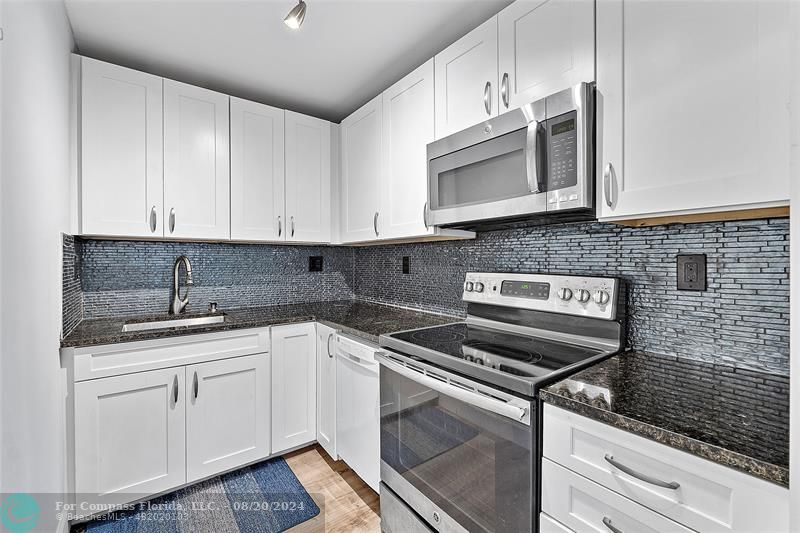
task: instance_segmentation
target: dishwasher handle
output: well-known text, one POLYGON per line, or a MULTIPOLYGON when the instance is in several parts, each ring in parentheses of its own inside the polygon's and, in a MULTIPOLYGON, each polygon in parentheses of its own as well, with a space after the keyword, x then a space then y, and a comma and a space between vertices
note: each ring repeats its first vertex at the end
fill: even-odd
POLYGON ((361 367, 373 373, 377 374, 379 370, 379 364, 375 361, 369 361, 352 354, 343 350, 339 349, 336 352, 339 359, 346 361, 361 367))

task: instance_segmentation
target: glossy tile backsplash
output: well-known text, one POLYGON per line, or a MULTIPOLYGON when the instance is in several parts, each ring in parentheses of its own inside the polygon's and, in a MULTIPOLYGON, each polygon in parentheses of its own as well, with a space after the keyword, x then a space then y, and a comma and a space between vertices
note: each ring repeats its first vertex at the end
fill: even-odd
POLYGON ((214 243, 162 243, 65 239, 65 257, 74 254, 78 259, 83 304, 77 306, 73 281, 67 291, 67 260, 65 264, 65 299, 69 294, 71 304, 64 307, 65 327, 84 318, 165 312, 168 306, 173 262, 181 253, 189 256, 194 268, 195 287, 190 290, 191 310, 202 311, 209 301, 217 301, 222 309, 353 298, 461 315, 467 310, 460 297, 466 271, 542 272, 620 277, 627 284, 628 344, 630 348, 789 375, 789 226, 787 218, 765 220, 631 228, 601 223, 581 223, 480 233, 476 240, 362 247, 288 246, 214 243), (706 253, 708 262, 708 290, 700 293, 676 290, 676 255, 680 253, 706 253), (323 255, 324 272, 308 272, 308 256, 323 255), (409 257, 410 274, 402 274, 403 257, 409 257))

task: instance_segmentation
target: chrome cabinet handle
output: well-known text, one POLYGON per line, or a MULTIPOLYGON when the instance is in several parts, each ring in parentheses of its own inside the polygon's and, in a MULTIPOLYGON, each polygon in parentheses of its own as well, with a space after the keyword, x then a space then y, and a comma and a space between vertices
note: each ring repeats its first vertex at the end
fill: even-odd
POLYGON ((174 378, 173 385, 173 392, 174 404, 177 405, 179 396, 179 389, 178 378, 177 373, 174 378))
POLYGON ((279 238, 282 234, 282 226, 281 217, 279 216, 277 217, 278 229, 278 236, 279 238))
POLYGON ((615 178, 615 173, 613 165, 609 162, 605 166, 603 174, 603 184, 605 200, 607 207, 613 207, 612 188, 613 183, 612 182, 615 178))
POLYGON ((333 354, 331 350, 331 342, 334 335, 334 333, 330 333, 328 337, 327 344, 327 353, 329 357, 329 358, 333 358, 333 354))
POLYGON ((378 229, 377 224, 379 213, 380 212, 376 212, 374 216, 373 222, 374 230, 376 236, 379 236, 379 232, 378 229))
POLYGON ((169 221, 170 233, 173 233, 175 228, 175 223, 176 215, 175 208, 171 208, 169 217, 169 221))
POLYGON ((193 383, 193 394, 195 401, 198 397, 199 391, 199 383, 197 371, 194 372, 193 383))
POLYGON ((151 232, 155 232, 156 231, 157 223, 157 216, 156 207, 157 206, 153 205, 150 212, 150 219, 149 221, 151 232))
POLYGON ((500 90, 502 101, 506 109, 509 107, 509 95, 508 91, 509 87, 509 77, 508 73, 504 73, 502 79, 501 83, 500 90))
POLYGON ((611 520, 607 517, 603 517, 602 523, 613 533, 623 533, 621 530, 614 526, 611 520))
POLYGON ((491 115, 492 110, 491 87, 491 82, 487 81, 485 86, 484 93, 484 103, 485 109, 488 115, 491 115))
POLYGON ((531 193, 540 193, 539 177, 537 160, 539 149, 539 139, 541 131, 539 122, 534 119, 528 124, 526 138, 526 164, 528 187, 531 193))
POLYGON ((426 201, 423 207, 423 223, 426 230, 429 229, 429 225, 427 221, 427 219, 428 201, 427 203, 426 201))
POLYGON ((638 472, 616 461, 611 454, 605 454, 604 459, 610 464, 619 470, 641 481, 664 488, 675 490, 679 488, 680 484, 674 481, 670 482, 666 482, 658 479, 638 472))
POLYGON ((290 217, 291 227, 291 231, 290 236, 293 237, 294 237, 295 233, 295 227, 294 216, 292 216, 290 217))

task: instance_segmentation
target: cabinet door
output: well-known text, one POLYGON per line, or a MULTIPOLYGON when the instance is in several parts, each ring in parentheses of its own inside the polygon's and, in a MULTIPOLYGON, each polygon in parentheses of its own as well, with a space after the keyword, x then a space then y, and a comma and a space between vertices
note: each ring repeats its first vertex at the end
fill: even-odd
POLYGON ((231 98, 230 106, 231 138, 231 238, 240 240, 263 241, 283 240, 285 235, 284 194, 284 110, 235 98, 231 98))
POLYGON ((602 139, 598 172, 598 204, 600 217, 607 219, 734 209, 750 204, 771 205, 788 199, 790 147, 790 52, 792 28, 789 2, 643 2, 627 0, 610 0, 597 3, 598 111, 602 139))
POLYGON ((163 235, 163 165, 162 104, 162 78, 87 58, 81 58, 81 103, 80 132, 81 176, 81 233, 91 235, 146 237, 163 235))
POLYGON ((286 110, 286 196, 287 240, 303 242, 331 242, 331 124, 326 121, 286 110))
POLYGON ((380 95, 341 122, 342 149, 342 208, 341 241, 346 242, 376 240, 380 235, 379 205, 381 174, 382 97, 380 95))
POLYGON ((186 449, 187 481, 192 482, 229 469, 267 457, 270 453, 270 378, 269 353, 210 362, 186 367, 187 386, 185 390, 187 411, 186 420, 186 449))
POLYGON ((336 363, 335 354, 336 332, 333 328, 317 323, 317 441, 334 460, 338 459, 336 448, 336 363))
POLYGON ((594 0, 517 0, 498 14, 498 38, 500 113, 544 97, 582 82, 591 82, 595 80, 594 0))
POLYGON ((272 327, 272 454, 278 453, 316 440, 316 332, 314 323, 272 327))
POLYGON ((434 64, 432 59, 383 92, 383 163, 384 167, 381 206, 381 230, 386 238, 396 238, 420 236, 432 233, 432 228, 426 227, 424 216, 427 197, 427 144, 434 140, 434 64))
POLYGON ((166 220, 165 236, 180 238, 215 239, 230 239, 229 115, 229 96, 170 80, 164 80, 164 208, 166 220))
POLYGON ((498 70, 497 15, 478 27, 435 56, 435 132, 437 138, 441 138, 498 115, 498 70))
POLYGON ((75 400, 75 489, 78 494, 90 498, 92 502, 114 504, 135 500, 146 494, 159 493, 186 483, 185 442, 185 367, 178 367, 86 381, 77 383, 74 388, 75 400))

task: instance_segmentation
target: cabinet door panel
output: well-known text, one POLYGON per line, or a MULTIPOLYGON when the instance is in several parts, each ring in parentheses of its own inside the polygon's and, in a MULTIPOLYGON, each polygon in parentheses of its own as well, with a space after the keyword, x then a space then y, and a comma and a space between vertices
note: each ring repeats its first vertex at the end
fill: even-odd
POLYGON ((287 111, 286 116, 286 196, 287 240, 298 242, 330 242, 331 234, 330 210, 331 206, 331 123, 320 119, 287 111))
POLYGON ((320 444, 333 459, 338 459, 336 445, 336 361, 335 354, 336 332, 333 328, 317 323, 317 439, 320 444))
POLYGON ((232 97, 230 114, 231 126, 231 239, 266 241, 283 240, 285 236, 284 191, 284 110, 232 97))
POLYGON ((268 353, 211 362, 186 367, 187 385, 185 389, 187 410, 186 434, 187 438, 187 481, 194 481, 268 456, 270 452, 269 434, 271 413, 270 404, 270 370, 268 353))
POLYGON ((164 80, 164 158, 165 182, 164 187, 165 235, 169 237, 208 239, 230 239, 229 115, 229 97, 219 93, 169 80, 164 80), (169 220, 174 212, 174 231, 169 220))
POLYGON ((162 104, 162 78, 86 58, 81 58, 81 116, 80 121, 81 149, 81 230, 82 234, 117 236, 144 237, 163 235, 163 165, 162 104))
POLYGON ((642 2, 618 0, 598 3, 598 86, 603 147, 600 174, 607 164, 613 165, 615 179, 609 181, 611 194, 600 196, 601 217, 631 217, 669 212, 733 209, 751 204, 780 203, 788 199, 790 139, 790 57, 791 27, 788 2, 642 2))
POLYGON ((517 107, 580 83, 594 81, 594 0, 518 0, 498 14, 498 25, 500 113, 517 107), (508 95, 504 97, 504 75, 508 75, 506 90, 508 95))
POLYGON ((498 115, 498 72, 497 15, 478 27, 435 56, 435 118, 436 137, 441 138, 498 115), (490 85, 487 93, 486 83, 490 85))
POLYGON ((425 225, 423 212, 427 197, 427 144, 434 140, 434 66, 432 59, 383 92, 383 185, 381 207, 381 227, 386 238, 398 238, 420 236, 430 234, 434 231, 425 225))
POLYGON ((379 215, 380 186, 382 169, 381 162, 382 100, 380 95, 341 122, 342 143, 342 215, 341 238, 343 242, 354 242, 378 239, 380 226, 379 215))
POLYGON ((117 504, 138 499, 141 495, 158 493, 183 484, 186 480, 185 447, 185 402, 183 394, 185 383, 185 367, 177 367, 82 382, 75 384, 75 491, 97 503, 117 504))
POLYGON ((314 323, 272 327, 272 453, 278 453, 314 441, 316 437, 316 335, 314 323))

